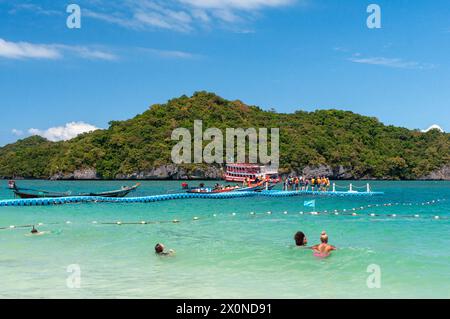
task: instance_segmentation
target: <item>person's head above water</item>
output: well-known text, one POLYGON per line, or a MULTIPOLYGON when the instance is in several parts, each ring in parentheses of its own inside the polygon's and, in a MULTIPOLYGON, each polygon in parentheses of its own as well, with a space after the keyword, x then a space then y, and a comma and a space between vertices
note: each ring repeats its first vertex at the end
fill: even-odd
POLYGON ((164 252, 164 248, 165 248, 163 244, 159 243, 157 245, 156 243, 155 249, 155 253, 160 254, 164 252))
POLYGON ((328 236, 326 232, 324 230, 321 234, 321 235, 320 239, 322 243, 327 244, 328 242, 328 236))
POLYGON ((33 226, 31 232, 33 234, 37 234, 38 232, 38 230, 34 227, 36 226, 33 226))
POLYGON ((307 244, 307 240, 306 235, 302 232, 300 231, 296 233, 294 239, 296 243, 297 246, 305 246, 307 244))

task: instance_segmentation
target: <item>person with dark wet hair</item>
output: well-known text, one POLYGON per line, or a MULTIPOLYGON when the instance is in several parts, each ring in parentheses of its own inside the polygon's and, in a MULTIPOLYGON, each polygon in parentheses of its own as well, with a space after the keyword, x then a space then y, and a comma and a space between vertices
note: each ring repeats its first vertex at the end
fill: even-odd
POLYGON ((175 253, 175 251, 171 249, 167 252, 163 251, 165 250, 165 246, 163 244, 159 243, 155 245, 155 252, 157 255, 164 256, 173 256, 175 253))
POLYGON ((39 234, 39 231, 35 228, 34 224, 32 227, 31 234, 39 234))
POLYGON ((295 234, 294 239, 296 243, 296 246, 300 246, 302 247, 307 245, 307 240, 306 235, 301 231, 299 231, 295 234))

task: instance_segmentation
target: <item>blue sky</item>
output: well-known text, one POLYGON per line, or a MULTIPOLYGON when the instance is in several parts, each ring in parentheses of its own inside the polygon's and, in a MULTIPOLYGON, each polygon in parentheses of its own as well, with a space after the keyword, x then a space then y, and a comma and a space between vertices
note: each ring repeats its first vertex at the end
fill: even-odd
POLYGON ((0 1, 0 106, 2 122, 0 129, 0 146, 35 133, 54 139, 68 138, 76 132, 96 127, 107 128, 109 120, 124 120, 144 111, 150 105, 199 90, 212 91, 228 99, 239 99, 247 103, 284 112, 322 108, 337 108, 377 117, 386 124, 422 129, 436 123, 450 132, 450 7, 447 0, 382 1, 342 0, 136 0, 114 1, 108 0, 80 1, 0 1), (82 8, 81 29, 67 29, 66 5, 76 3, 82 8), (370 29, 366 27, 367 7, 372 2, 381 6, 382 29, 370 29))

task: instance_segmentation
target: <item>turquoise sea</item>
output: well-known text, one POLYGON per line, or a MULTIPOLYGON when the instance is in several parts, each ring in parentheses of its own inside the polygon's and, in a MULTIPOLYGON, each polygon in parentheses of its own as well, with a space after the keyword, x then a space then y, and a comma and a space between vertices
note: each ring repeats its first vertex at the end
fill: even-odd
MULTIPOLYGON (((0 207, 0 227, 43 223, 37 229, 50 233, 40 236, 29 236, 29 228, 0 229, 0 298, 7 298, 450 298, 450 182, 370 182, 374 191, 385 191, 385 196, 346 198, 302 196, 289 198, 257 197, 225 200, 193 199, 142 204, 120 204, 102 203, 76 204, 46 207, 0 207), (328 259, 317 259, 309 250, 294 248, 293 236, 298 229, 305 232, 311 245, 317 243, 322 230, 327 230, 331 243, 339 248, 328 259), (67 280, 71 274, 67 270, 71 264, 80 268, 80 288, 69 288, 67 280), (368 288, 369 265, 376 265, 380 271, 380 288, 368 288), (154 254, 154 245, 159 242, 177 251, 175 257, 159 257, 154 254), (312 215, 299 212, 324 211, 344 210, 356 212, 357 216, 326 214, 312 215), (101 225, 102 222, 119 222, 160 221, 164 223, 126 225, 101 225), (304 201, 316 199, 316 209, 304 207, 304 201)), ((111 190, 134 182, 73 182, 19 181, 19 186, 60 191, 71 190, 75 192, 111 190)), ((141 188, 131 196, 180 192, 180 181, 143 181, 141 188)), ((0 199, 13 198, 4 180, 1 185, 0 199)), ((365 182, 353 182, 357 186, 364 186, 365 182)), ((339 181, 344 186, 350 183, 339 181)))

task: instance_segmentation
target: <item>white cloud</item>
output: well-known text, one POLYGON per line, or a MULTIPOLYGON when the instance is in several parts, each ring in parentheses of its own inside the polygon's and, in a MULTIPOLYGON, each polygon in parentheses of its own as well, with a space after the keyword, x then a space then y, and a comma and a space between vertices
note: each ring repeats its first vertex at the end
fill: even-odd
POLYGON ((186 59, 194 59, 202 56, 194 54, 188 52, 173 50, 162 50, 150 48, 140 48, 139 50, 145 53, 145 52, 165 58, 186 59))
POLYGON ((159 28, 184 32, 192 30, 190 25, 191 21, 191 16, 184 12, 167 12, 164 14, 157 12, 150 12, 140 11, 134 13, 134 18, 136 22, 143 26, 147 26, 159 28))
POLYGON ((96 47, 78 46, 58 45, 54 45, 54 47, 59 49, 70 55, 71 54, 81 58, 87 59, 102 60, 113 61, 119 59, 116 55, 104 49, 94 48, 96 47))
POLYGON ((442 133, 446 132, 438 125, 436 124, 432 125, 427 129, 425 130, 422 130, 423 134, 424 133, 428 132, 432 130, 437 130, 441 132, 442 133))
POLYGON ((24 135, 24 132, 21 130, 16 129, 12 129, 11 132, 12 134, 16 136, 20 136, 24 135))
POLYGON ((231 10, 227 9, 217 9, 219 10, 214 10, 211 14, 215 17, 220 19, 225 22, 230 23, 237 22, 241 20, 242 19, 231 10))
POLYGON ((61 53, 56 49, 51 47, 51 46, 39 44, 33 44, 25 42, 10 42, 0 38, 0 57, 8 58, 13 59, 23 59, 27 58, 36 59, 56 59, 61 57, 61 53))
POLYGON ((162 29, 183 32, 188 32, 193 30, 199 26, 204 26, 213 27, 224 24, 236 28, 236 23, 244 23, 256 15, 260 10, 285 6, 298 2, 304 3, 299 0, 125 0, 119 3, 114 3, 102 0, 98 0, 96 4, 86 3, 86 7, 82 11, 85 16, 124 27, 143 30, 152 29, 162 29))
POLYGON ((435 67, 433 64, 422 63, 413 61, 406 61, 402 59, 398 58, 373 57, 365 58, 358 56, 360 55, 356 55, 348 60, 355 63, 375 65, 384 66, 393 68, 412 69, 431 69, 435 67))
MULTIPOLYGON (((240 26, 235 24, 244 24, 257 16, 261 10, 287 6, 297 3, 304 4, 306 0, 126 0, 120 1, 98 0, 79 0, 78 4, 82 7, 82 16, 118 25, 124 27, 138 30, 161 29, 183 32, 189 32, 199 27, 223 27, 235 30, 240 26)), ((9 14, 18 14, 26 11, 37 15, 58 16, 66 15, 65 8, 48 3, 46 7, 30 3, 10 5, 9 14)))
POLYGON ((29 129, 28 133, 32 135, 38 135, 43 137, 51 141, 64 141, 72 139, 79 135, 83 133, 91 132, 100 129, 84 122, 70 122, 63 126, 55 127, 50 128, 46 130, 41 130, 33 128, 29 129))
POLYGON ((35 44, 27 42, 11 42, 0 38, 0 57, 11 59, 59 59, 65 56, 72 55, 77 57, 86 59, 109 60, 109 61, 118 59, 113 53, 93 47, 83 46, 73 46, 58 44, 35 44))
POLYGON ((205 10, 199 9, 193 9, 191 12, 191 14, 194 19, 198 19, 200 21, 204 23, 209 23, 211 20, 209 16, 206 12, 205 10))
POLYGON ((106 22, 119 25, 123 27, 133 28, 137 27, 135 23, 130 19, 125 18, 120 16, 118 16, 112 13, 109 14, 97 12, 87 9, 83 9, 82 13, 84 17, 88 17, 92 18, 106 22))
POLYGON ((293 3, 296 0, 179 0, 180 2, 188 4, 196 7, 214 9, 220 8, 235 9, 245 9, 243 10, 260 9, 266 7, 274 7, 285 6, 293 3))
POLYGON ((83 9, 82 14, 86 17, 92 18, 124 27, 139 30, 143 30, 151 28, 158 29, 163 29, 183 32, 187 32, 192 30, 193 15, 184 10, 172 9, 166 4, 161 6, 159 3, 145 0, 141 1, 129 0, 123 3, 121 7, 117 7, 117 5, 110 6, 110 3, 104 3, 98 8, 93 9, 89 8, 83 9))
POLYGON ((53 15, 61 15, 65 12, 63 10, 57 11, 59 10, 53 10, 45 9, 38 5, 29 3, 24 3, 26 4, 16 4, 12 9, 7 12, 10 14, 16 14, 22 11, 31 11, 37 14, 42 15, 52 16, 53 15))

